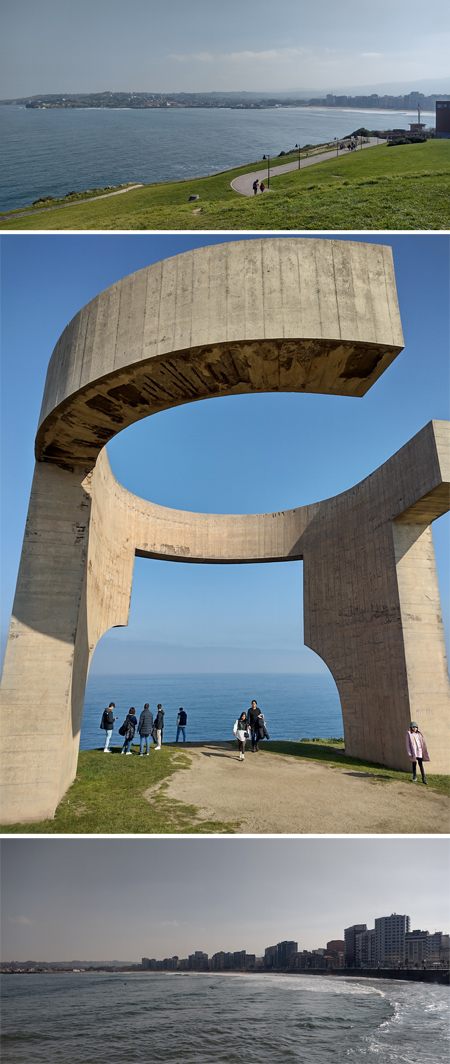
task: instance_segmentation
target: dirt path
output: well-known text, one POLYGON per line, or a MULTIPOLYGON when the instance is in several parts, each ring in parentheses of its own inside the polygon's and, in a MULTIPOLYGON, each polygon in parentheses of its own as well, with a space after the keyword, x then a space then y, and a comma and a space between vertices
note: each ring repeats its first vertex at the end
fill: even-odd
POLYGON ((140 184, 135 184, 124 189, 91 197, 84 200, 78 200, 67 203, 56 204, 53 206, 27 211, 18 212, 16 215, 12 214, 4 214, 0 215, 0 222, 5 221, 12 221, 27 216, 46 212, 66 207, 82 205, 86 203, 90 203, 94 201, 115 196, 143 187, 142 183, 140 184))
MULTIPOLYGON (((268 171, 267 167, 256 172, 244 174, 237 177, 231 181, 231 186, 233 190, 241 194, 249 197, 254 195, 253 188, 253 182, 257 179, 264 182, 267 190, 268 171)), ((340 150, 332 149, 332 150, 301 159, 301 169, 315 164, 351 154, 347 149, 340 150)), ((274 166, 270 163, 270 178, 298 169, 298 158, 293 161, 280 165, 274 166)), ((367 143, 358 146, 358 150, 376 146, 378 142, 376 138, 369 138, 367 143)))
POLYGON ((233 744, 221 743, 188 748, 182 751, 192 760, 192 769, 178 772, 168 780, 166 796, 199 807, 201 819, 239 822, 238 833, 263 834, 339 834, 380 833, 385 834, 446 833, 449 829, 449 800, 419 783, 384 781, 347 767, 333 767, 267 752, 258 754, 246 753, 244 762, 240 762, 233 744))

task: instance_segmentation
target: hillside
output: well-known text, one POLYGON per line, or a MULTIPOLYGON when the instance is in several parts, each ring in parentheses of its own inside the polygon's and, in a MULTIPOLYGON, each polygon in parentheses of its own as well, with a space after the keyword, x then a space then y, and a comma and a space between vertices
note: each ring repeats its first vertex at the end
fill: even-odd
POLYGON ((119 196, 97 200, 88 199, 74 205, 30 215, 27 208, 3 216, 0 224, 3 230, 252 230, 450 230, 450 142, 445 140, 429 140, 423 143, 369 148, 271 178, 271 189, 258 197, 247 198, 235 193, 229 182, 238 175, 262 168, 262 161, 214 176, 194 180, 146 185, 119 196), (192 194, 200 197, 193 202, 187 202, 192 194))

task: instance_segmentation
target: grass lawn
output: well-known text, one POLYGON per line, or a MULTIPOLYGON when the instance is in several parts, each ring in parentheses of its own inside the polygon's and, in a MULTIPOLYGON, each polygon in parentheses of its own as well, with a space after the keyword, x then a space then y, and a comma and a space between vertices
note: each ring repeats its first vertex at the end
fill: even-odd
POLYGON ((248 198, 235 193, 229 185, 233 177, 265 167, 263 160, 215 176, 186 181, 148 185, 120 196, 96 201, 86 200, 78 205, 24 217, 19 211, 4 217, 1 226, 4 230, 14 229, 195 230, 409 230, 450 230, 450 141, 430 140, 422 143, 388 147, 384 144, 319 163, 271 179, 271 189, 262 195, 248 198), (188 204, 188 196, 198 194, 200 199, 188 204))
POLYGON ((138 757, 139 746, 132 746, 133 756, 122 760, 120 747, 112 748, 112 754, 107 756, 100 750, 80 751, 76 778, 57 808, 54 819, 30 824, 21 823, 2 827, 3 833, 86 834, 114 834, 233 833, 238 825, 228 823, 197 821, 196 808, 165 797, 163 781, 176 771, 190 769, 190 763, 183 753, 164 744, 161 751, 150 750, 150 756, 138 757), (150 787, 158 787, 156 794, 150 801, 143 796, 150 787))
MULTIPOLYGON (((191 770, 191 762, 181 750, 166 744, 158 753, 151 749, 149 757, 138 758, 138 747, 134 747, 132 757, 121 762, 120 747, 114 748, 111 756, 104 756, 101 750, 81 751, 76 779, 58 806, 54 819, 30 824, 21 823, 2 827, 3 833, 20 834, 174 834, 235 833, 239 831, 239 823, 198 820, 196 808, 166 797, 164 783, 175 771, 191 770), (143 796, 152 787, 158 788, 150 801, 143 796)), ((300 742, 265 742, 260 744, 260 751, 320 762, 336 768, 349 768, 373 777, 374 783, 410 782, 411 775, 345 755, 343 742, 328 740, 304 740, 300 742)), ((428 775, 430 789, 442 794, 449 794, 450 777, 428 775)))

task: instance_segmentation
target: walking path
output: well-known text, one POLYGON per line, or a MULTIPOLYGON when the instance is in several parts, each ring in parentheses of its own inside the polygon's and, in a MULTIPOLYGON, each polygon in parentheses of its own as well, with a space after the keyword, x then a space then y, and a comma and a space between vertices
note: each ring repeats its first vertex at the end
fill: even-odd
MULTIPOLYGON (((230 183, 233 190, 243 195, 248 196, 254 195, 253 188, 253 183, 256 178, 259 182, 263 181, 267 188, 268 171, 267 164, 265 168, 253 173, 248 173, 237 177, 230 183)), ((334 149, 313 156, 301 159, 301 164, 300 169, 321 162, 328 161, 336 157, 347 156, 352 153, 346 149, 338 150, 334 149)), ((271 178, 299 168, 298 163, 298 157, 295 161, 279 166, 269 168, 271 178)), ((377 145, 377 138, 368 138, 368 142, 362 144, 362 148, 369 148, 377 145)), ((359 151, 361 146, 354 150, 359 151)), ((379 143, 385 143, 384 140, 379 143)))
MULTIPOLYGON (((181 770, 163 781, 165 797, 198 806, 200 819, 239 822, 236 833, 267 834, 386 834, 447 833, 449 826, 449 799, 418 783, 413 787, 410 782, 382 781, 379 777, 344 766, 335 767, 267 752, 256 754, 246 751, 244 763, 239 761, 236 747, 230 742, 180 745, 176 751, 187 755, 192 764, 190 770, 181 770)), ((146 797, 151 801, 159 786, 147 792, 146 797)))
POLYGON ((5 221, 12 221, 24 217, 57 209, 81 205, 85 203, 90 203, 94 201, 115 196, 143 187, 142 183, 129 186, 129 187, 112 192, 103 194, 99 196, 95 196, 66 203, 56 204, 52 206, 31 211, 18 212, 17 214, 8 214, 0 215, 0 222, 5 221))

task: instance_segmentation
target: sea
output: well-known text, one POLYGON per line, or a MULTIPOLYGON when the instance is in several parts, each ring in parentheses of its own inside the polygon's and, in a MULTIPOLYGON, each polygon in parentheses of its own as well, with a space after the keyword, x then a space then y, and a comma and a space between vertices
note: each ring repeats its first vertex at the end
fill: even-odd
POLYGON ((186 734, 187 741, 224 741, 233 739, 233 726, 238 714, 250 708, 252 700, 256 700, 265 717, 270 738, 276 740, 299 740, 303 738, 339 738, 343 736, 343 726, 339 695, 331 674, 202 674, 90 676, 87 683, 80 743, 80 749, 94 749, 103 746, 104 732, 99 730, 103 711, 111 701, 115 703, 116 723, 111 745, 122 742, 117 730, 131 707, 136 709, 138 717, 146 701, 155 717, 157 704, 161 702, 165 715, 164 739, 170 743, 176 739, 176 722, 178 710, 182 707, 188 715, 186 734))
MULTIPOLYGON (((215 173, 261 159, 265 155, 271 158, 297 145, 316 144, 343 137, 361 127, 372 129, 409 128, 409 123, 417 120, 417 113, 413 111, 312 107, 279 107, 267 109, 195 108, 115 109, 98 108, 76 109, 28 109, 23 105, 1 105, 0 110, 0 135, 2 146, 0 165, 0 211, 6 211, 31 204, 42 195, 64 196, 69 192, 100 188, 128 182, 147 183, 188 179, 215 173)), ((434 112, 423 112, 423 122, 434 125, 434 112)))
MULTIPOLYGON (((209 973, 87 973, 2 975, 3 1003, 2 1064, 179 1064, 326 1064, 330 1061, 353 1064, 449 1064, 448 987, 431 984, 325 976, 209 973)), ((145 927, 151 930, 151 920, 145 919, 145 927)))

